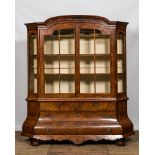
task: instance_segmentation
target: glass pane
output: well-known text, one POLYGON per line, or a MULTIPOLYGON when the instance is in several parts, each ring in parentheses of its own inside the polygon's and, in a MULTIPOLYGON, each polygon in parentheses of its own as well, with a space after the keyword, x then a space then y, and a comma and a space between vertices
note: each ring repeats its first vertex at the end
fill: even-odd
POLYGON ((124 62, 124 50, 123 52, 124 48, 124 43, 123 45, 124 40, 123 39, 124 37, 120 35, 119 37, 118 35, 117 42, 117 75, 118 73, 117 78, 117 87, 118 93, 123 93, 124 91, 124 78, 122 77, 126 76, 124 74, 124 67, 123 69, 124 65, 123 66, 124 62))
POLYGON ((91 55, 87 56, 80 55, 80 71, 81 75, 83 73, 94 73, 94 63, 93 58, 95 58, 91 55))
POLYGON ((37 40, 36 35, 31 35, 29 39, 30 39, 29 50, 29 54, 32 55, 36 55, 37 53, 37 40))
POLYGON ((119 57, 118 55, 117 60, 117 73, 123 73, 123 57, 119 57))
POLYGON ((32 93, 37 93, 37 78, 36 74, 29 74, 29 92, 32 93))
POLYGON ((96 73, 101 73, 110 74, 110 55, 106 56, 101 54, 102 55, 97 56, 99 55, 96 55, 96 73))
POLYGON ((29 43, 29 67, 28 86, 29 93, 37 93, 37 42, 36 35, 31 35, 29 39, 30 40, 29 43))
POLYGON ((50 92, 55 93, 59 93, 59 76, 56 74, 51 75, 53 74, 45 74, 45 92, 48 93, 52 93, 50 92))
POLYGON ((123 36, 119 36, 117 39, 117 54, 123 54, 123 36))
POLYGON ((96 54, 110 54, 110 40, 109 36, 105 36, 101 34, 97 31, 98 32, 95 32, 99 34, 96 34, 95 40, 96 48, 96 54))
POLYGON ((74 75, 72 74, 61 74, 60 81, 61 86, 60 89, 61 93, 74 93, 75 92, 75 88, 74 75))
POLYGON ((90 30, 90 34, 84 34, 84 33, 81 29, 80 34, 80 54, 93 54, 94 52, 94 45, 93 47, 94 43, 93 34, 93 30, 90 30))
POLYGON ((99 30, 89 29, 81 29, 80 32, 80 92, 83 93, 110 93, 110 76, 106 76, 110 74, 110 37, 108 36, 102 35, 100 31, 99 30))
POLYGON ((59 54, 59 41, 58 36, 53 34, 54 35, 49 36, 45 36, 44 39, 44 54, 48 55, 49 53, 49 55, 52 54, 59 54))
POLYGON ((60 71, 63 75, 65 73, 68 74, 74 74, 75 63, 74 59, 74 55, 72 56, 68 56, 67 54, 63 56, 60 56, 60 71))
POLYGON ((107 77, 103 74, 97 74, 96 79, 96 93, 102 93, 100 92, 105 93, 110 93, 110 81, 108 75, 107 77))
POLYGON ((59 73, 59 56, 57 55, 45 55, 45 73, 59 73))
POLYGON ((124 83, 123 78, 118 77, 117 81, 118 89, 118 93, 120 93, 124 92, 124 83))
POLYGON ((75 84, 74 80, 75 68, 75 39, 74 30, 72 29, 60 29, 60 30, 53 31, 55 32, 50 36, 44 36, 44 43, 45 63, 45 88, 45 93, 74 93, 75 91, 75 84), (47 74, 50 76, 46 76, 47 74), (53 76, 55 77, 57 78, 53 78, 53 76))
POLYGON ((90 74, 81 74, 80 77, 80 92, 83 93, 94 93, 94 77, 90 74))
POLYGON ((74 37, 75 38, 74 34, 74 30, 72 29, 65 29, 63 30, 64 29, 60 30, 60 52, 61 54, 65 54, 69 55, 70 54, 74 54, 75 52, 75 41, 74 37))

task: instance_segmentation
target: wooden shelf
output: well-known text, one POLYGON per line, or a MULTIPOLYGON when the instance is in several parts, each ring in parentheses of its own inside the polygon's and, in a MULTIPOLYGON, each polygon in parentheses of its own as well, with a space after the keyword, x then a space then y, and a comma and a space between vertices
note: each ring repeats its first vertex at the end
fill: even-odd
MULTIPOLYGON (((94 81, 94 75, 95 75, 96 79, 96 81, 102 81, 103 79, 106 80, 104 79, 109 80, 110 80, 109 77, 110 79, 110 74, 106 74, 102 73, 104 74, 99 73, 97 74, 84 74, 80 74, 80 77, 81 81, 94 81)), ((51 79, 55 79, 59 81, 60 80, 58 79, 63 80, 69 81, 74 79, 75 78, 75 74, 59 74, 61 75, 57 74, 45 74, 45 76, 50 76, 51 79)))
MULTIPOLYGON (((75 35, 67 35, 59 34, 61 35, 58 34, 56 35, 45 35, 45 37, 52 40, 53 39, 57 39, 58 40, 60 36, 60 39, 64 38, 70 38, 74 39, 75 37, 75 35)), ((46 41, 46 40, 45 39, 45 41, 46 41)), ((60 40, 60 41, 61 41, 62 40, 60 40)))
POLYGON ((37 54, 29 54, 30 57, 37 57, 37 54))
MULTIPOLYGON (((86 35, 81 33, 80 36, 80 38, 83 38, 81 39, 85 38, 90 39, 94 39, 94 34, 92 34, 86 35)), ((111 37, 108 35, 95 35, 95 39, 100 39, 101 38, 102 39, 106 39, 111 37)))
MULTIPOLYGON (((94 76, 94 74, 95 73, 81 73, 80 76, 94 76)), ((108 75, 109 77, 110 73, 96 73, 95 75, 100 76, 102 75, 107 76, 108 75)), ((43 74, 45 75, 56 76, 60 74, 58 73, 52 73, 54 74, 50 73, 52 74, 46 73, 43 74)), ((74 75, 76 74, 72 74, 68 73, 69 74, 65 73, 67 74, 62 74, 60 73, 61 76, 69 76, 74 75)), ((124 73, 117 73, 117 76, 124 76, 124 73)), ((37 73, 28 73, 31 75, 37 75, 37 73)))
POLYGON ((119 59, 123 59, 124 58, 124 54, 117 54, 117 58, 119 59))
MULTIPOLYGON (((94 77, 94 75, 97 77, 104 77, 102 76, 106 77, 110 77, 110 73, 95 73, 97 74, 89 73, 84 73, 79 75, 81 76, 79 77, 91 77, 89 78, 94 77)), ((43 74, 46 76, 57 77, 59 76, 59 73, 51 74, 47 73, 43 74)), ((75 74, 60 74, 61 77, 64 77, 67 76, 65 77, 69 76, 73 76, 73 78, 75 74)), ((120 77, 124 77, 124 74, 122 73, 118 73, 117 76, 120 77)))
POLYGON ((72 57, 76 55, 74 54, 59 54, 61 55, 57 54, 45 54, 45 58, 46 56, 51 57, 57 57, 62 56, 69 57, 73 56, 72 57))
MULTIPOLYGON (((95 55, 96 58, 101 58, 99 57, 104 58, 102 57, 109 58, 110 56, 109 52, 108 54, 80 54, 80 58, 88 57, 91 58, 92 56, 92 59, 95 55)), ((57 54, 46 54, 43 56, 47 57, 56 58, 57 57, 58 59, 60 55, 61 58, 75 57, 75 54, 59 54, 61 55, 57 54)), ((30 54, 28 55, 34 58, 38 57, 37 56, 37 54, 30 54)), ((125 56, 122 54, 117 54, 118 58, 121 58, 125 56)))
MULTIPOLYGON (((92 57, 93 56, 94 58, 94 55, 97 57, 104 56, 105 57, 106 56, 107 57, 108 56, 109 58, 110 54, 109 53, 105 54, 103 52, 103 54, 80 54, 80 57, 86 57, 87 56, 92 57)), ((61 55, 57 54, 45 54, 45 56, 54 57, 62 56, 69 57, 73 57, 76 55, 74 54, 59 54, 61 55)))
MULTIPOLYGON (((96 75, 110 75, 110 73, 96 73, 96 75)), ((83 73, 79 75, 90 75, 90 76, 95 74, 92 73, 83 73)), ((74 74, 59 74, 61 75, 65 75, 63 76, 68 75, 76 75, 74 74)), ((121 75, 120 76, 124 74, 125 73, 117 73, 117 75, 121 75)), ((51 75, 60 75, 58 74, 48 74, 51 75)), ((36 73, 28 73, 31 74, 38 74, 36 73)))
MULTIPOLYGON (((55 39, 59 39, 60 36, 60 40, 61 39, 64 38, 70 38, 74 39, 75 37, 75 35, 64 35, 60 34, 60 35, 61 36, 57 35, 51 35, 47 36, 47 34, 46 37, 48 37, 50 40, 50 38, 53 39, 54 38, 55 39)), ((92 34, 86 35, 81 33, 80 36, 80 38, 83 38, 81 39, 85 38, 94 39, 94 34, 92 34)), ((97 35, 96 33, 95 37, 96 39, 100 38, 98 39, 102 38, 105 39, 110 38, 110 35, 97 35)))
POLYGON ((109 57, 111 55, 109 54, 99 54, 95 53, 97 54, 80 54, 80 57, 95 57, 93 56, 98 57, 109 57))
MULTIPOLYGON (((75 67, 60 67, 60 69, 75 69, 75 67)), ((94 67, 80 67, 80 69, 94 69, 94 67)), ((46 69, 59 69, 59 67, 55 68, 54 67, 50 67, 48 68, 43 68, 46 69)), ((109 67, 96 67, 97 69, 100 68, 102 69, 107 68, 111 68, 109 67)), ((32 69, 36 69, 38 68, 34 68, 32 69)), ((117 67, 120 68, 122 67, 117 67)))
MULTIPOLYGON (((103 60, 107 59, 105 60, 110 60, 110 54, 80 54, 80 60, 92 61, 92 59, 94 59, 94 56, 96 60, 103 60)), ((70 61, 75 60, 75 54, 59 54, 61 55, 57 54, 45 54, 45 60, 48 59, 49 56, 49 59, 53 59, 59 61, 60 58, 60 62, 62 60, 65 60, 70 61)))
MULTIPOLYGON (((110 76, 110 74, 106 74, 104 73, 100 74, 102 73, 92 74, 87 73, 89 74, 84 73, 86 74, 80 74, 80 79, 83 80, 88 80, 88 77, 90 81, 90 79, 94 79, 94 76, 96 76, 96 80, 100 79, 101 80, 103 78, 109 78, 110 76)), ((58 78, 60 75, 60 78, 65 79, 74 78, 75 74, 59 74, 61 75, 57 74, 45 74, 45 76, 51 76, 51 78, 58 78)))

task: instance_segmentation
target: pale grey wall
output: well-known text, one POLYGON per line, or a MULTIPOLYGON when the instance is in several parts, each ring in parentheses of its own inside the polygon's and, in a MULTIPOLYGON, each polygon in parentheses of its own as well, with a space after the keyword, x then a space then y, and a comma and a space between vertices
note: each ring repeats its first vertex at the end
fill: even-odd
POLYGON ((25 99, 27 95, 27 72, 26 41, 26 28, 23 23, 32 22, 37 22, 46 20, 47 18, 59 15, 71 15, 75 14, 92 15, 97 15, 104 16, 111 20, 118 20, 130 22, 127 29, 127 64, 128 86, 128 96, 130 99, 128 102, 128 112, 129 116, 133 122, 135 129, 139 129, 139 21, 138 10, 139 5, 138 0, 77 0, 33 0, 16 0, 16 50, 15 48, 16 54, 15 58, 16 64, 16 98, 15 102, 16 110, 16 130, 21 130, 22 123, 25 119, 27 110, 26 109, 26 104, 25 99))

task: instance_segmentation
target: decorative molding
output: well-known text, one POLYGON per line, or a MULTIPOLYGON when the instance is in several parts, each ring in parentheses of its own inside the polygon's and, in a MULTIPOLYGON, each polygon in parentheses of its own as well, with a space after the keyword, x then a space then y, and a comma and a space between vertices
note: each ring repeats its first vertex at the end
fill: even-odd
POLYGON ((95 23, 102 23, 106 25, 107 27, 110 26, 110 27, 113 26, 122 26, 124 29, 128 23, 127 22, 115 21, 111 21, 108 19, 104 17, 92 15, 66 15, 64 16, 60 16, 52 17, 48 19, 43 22, 27 23, 25 24, 29 30, 30 26, 32 28, 30 29, 35 29, 39 28, 42 29, 50 27, 50 26, 55 24, 55 23, 59 24, 57 23, 72 22, 78 22, 79 24, 80 20, 82 22, 94 22, 94 20, 96 20, 95 23))
POLYGON ((105 140, 109 140, 114 141, 112 140, 122 139, 123 137, 123 135, 46 135, 48 136, 44 135, 35 135, 32 137, 38 140, 45 140, 43 141, 52 140, 60 141, 67 140, 71 141, 75 144, 79 144, 77 145, 81 144, 86 141, 90 140, 94 141, 105 140))

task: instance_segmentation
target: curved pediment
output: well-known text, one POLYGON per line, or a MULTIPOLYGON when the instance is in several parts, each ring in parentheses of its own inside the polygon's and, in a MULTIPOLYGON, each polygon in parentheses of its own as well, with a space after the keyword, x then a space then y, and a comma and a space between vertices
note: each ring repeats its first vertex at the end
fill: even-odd
POLYGON ((30 23, 24 24, 29 27, 30 26, 35 28, 38 27, 46 27, 46 28, 51 26, 52 25, 56 23, 69 22, 96 22, 103 23, 108 26, 109 25, 115 25, 119 24, 127 26, 126 25, 129 23, 116 21, 111 21, 108 19, 104 17, 93 15, 65 15, 63 16, 58 16, 49 18, 43 22, 35 23, 30 23))
POLYGON ((116 22, 108 20, 107 18, 99 16, 91 15, 66 15, 64 16, 58 16, 50 18, 46 20, 45 21, 46 24, 50 24, 52 22, 68 21, 95 21, 95 20, 104 22, 110 25, 116 24, 116 22))

